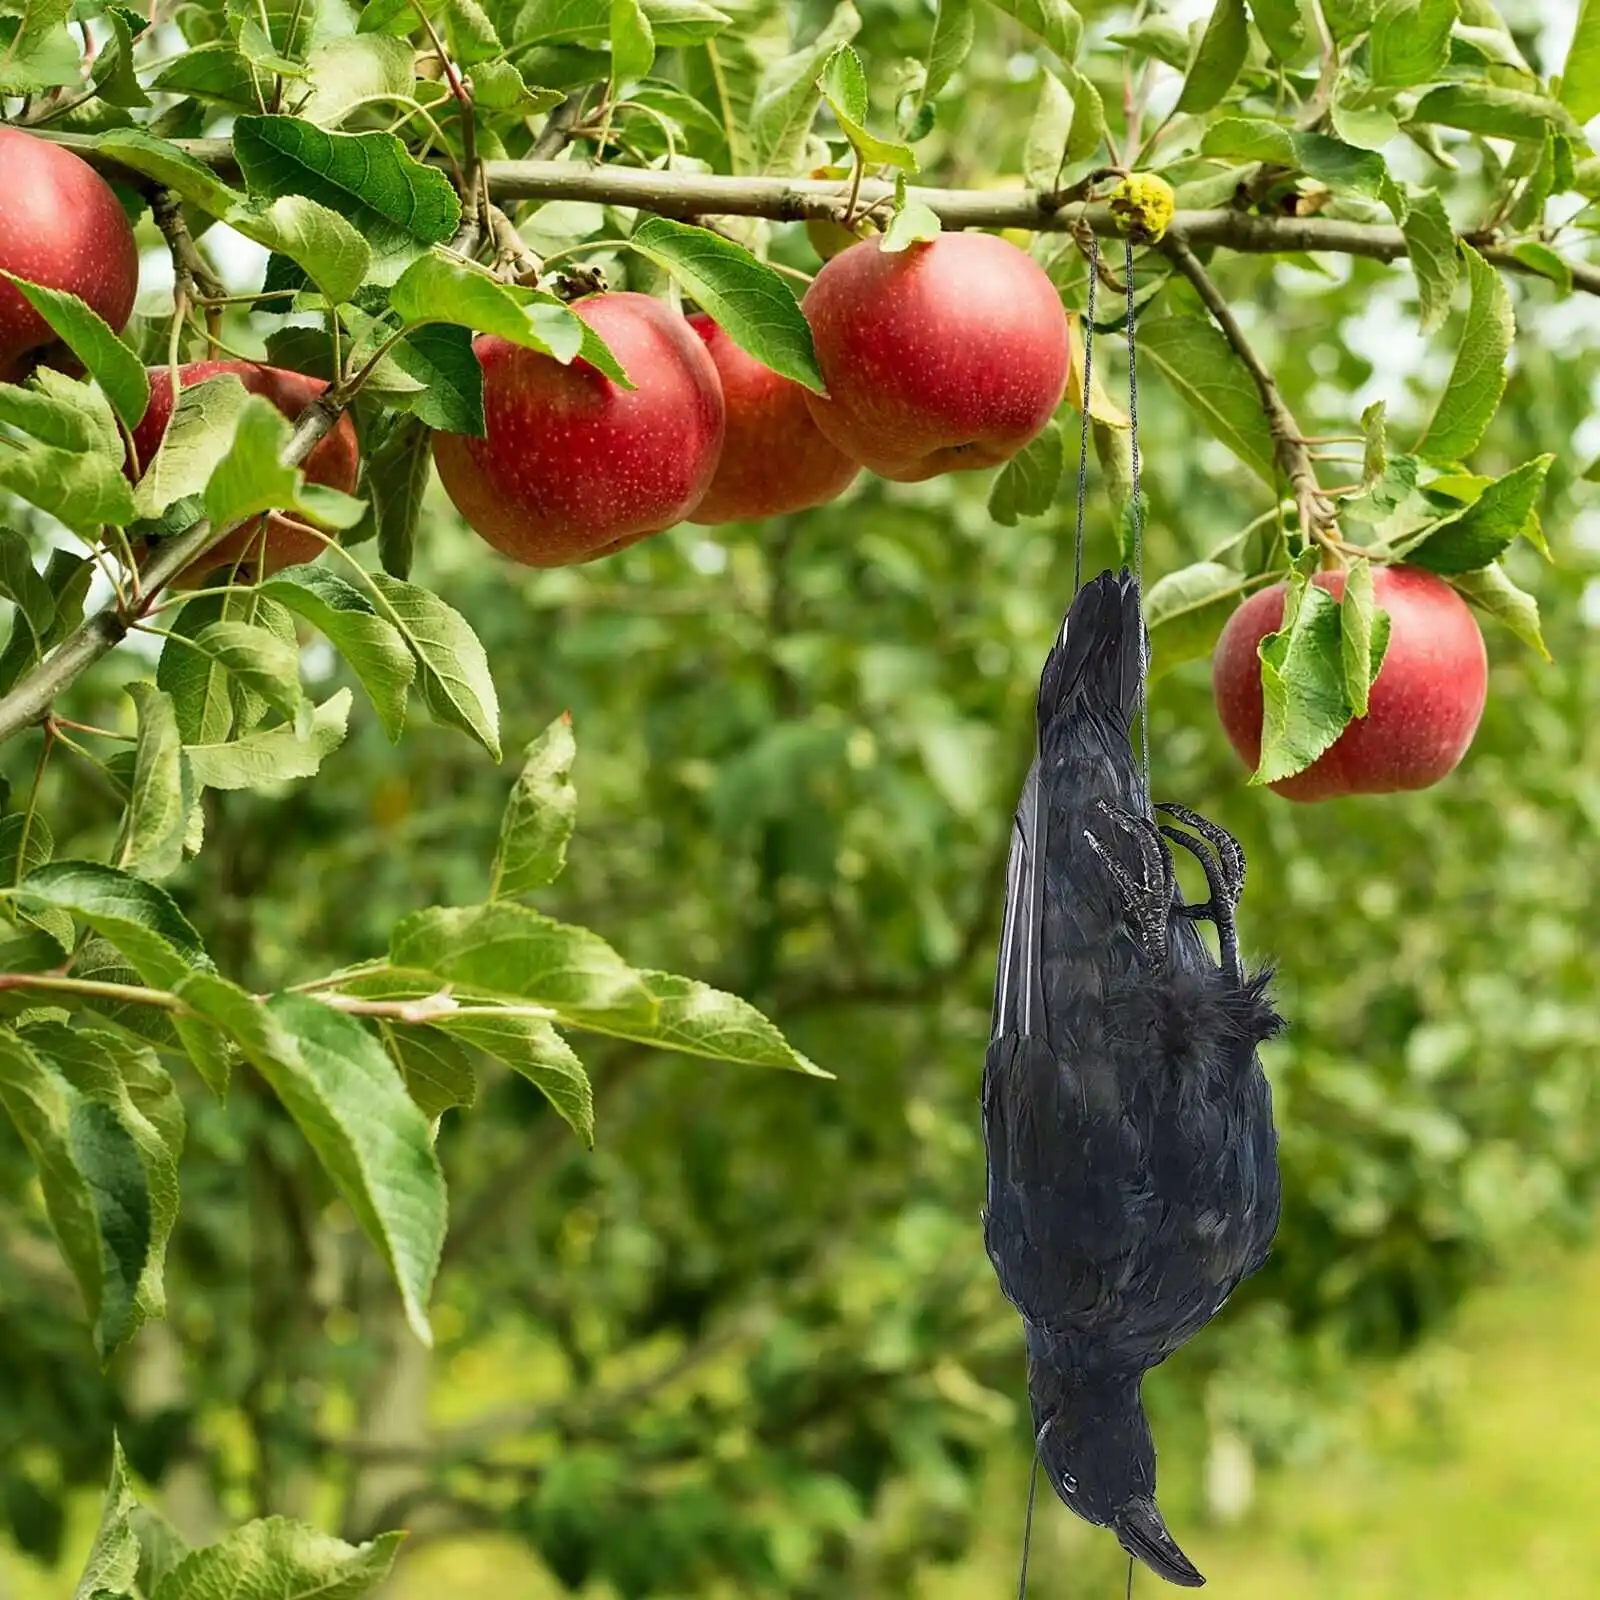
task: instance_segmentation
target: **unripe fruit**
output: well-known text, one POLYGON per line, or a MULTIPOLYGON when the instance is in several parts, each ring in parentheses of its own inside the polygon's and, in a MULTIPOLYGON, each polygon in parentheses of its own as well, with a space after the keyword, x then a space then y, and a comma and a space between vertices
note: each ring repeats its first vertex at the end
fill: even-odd
MULTIPOLYGON (((1467 604, 1441 577, 1414 567, 1374 567, 1375 604, 1390 615, 1390 637, 1379 673, 1371 688, 1367 717, 1353 720, 1334 744, 1305 771, 1269 786, 1277 793, 1296 801, 1422 789, 1437 783, 1457 766, 1470 744, 1484 709, 1488 663, 1482 636, 1467 604)), ((1282 582, 1247 599, 1226 623, 1213 660, 1213 687, 1221 725, 1241 759, 1253 770, 1259 763, 1264 707, 1257 645, 1281 624, 1286 591, 1282 582)), ((1322 571, 1312 580, 1337 598, 1343 595, 1344 573, 1322 571)))
POLYGON ((1063 397, 1069 362, 1067 319, 1052 283, 1035 261, 1006 241, 983 233, 950 233, 888 253, 876 238, 851 247, 825 264, 803 298, 829 398, 807 394, 806 403, 821 432, 850 457, 886 479, 911 482, 949 471, 984 468, 1005 461, 1040 433, 1063 397))
POLYGON ((726 406, 726 426, 720 460, 710 488, 691 518, 703 526, 785 514, 833 501, 856 478, 860 468, 821 434, 806 407, 804 387, 770 369, 740 348, 706 313, 696 313, 687 320, 704 343, 718 372, 726 406))
POLYGON ((683 520, 695 509, 711 484, 724 438, 724 401, 715 365, 682 315, 650 296, 619 291, 575 301, 573 309, 608 345, 636 388, 627 391, 581 359, 568 365, 487 334, 473 342, 484 375, 485 438, 436 433, 432 446, 441 481, 463 518, 490 544, 512 559, 538 568, 576 564, 600 557, 683 520))
MULTIPOLYGON (((178 587, 190 587, 221 567, 238 568, 242 577, 258 579, 289 566, 318 559, 325 542, 301 523, 273 513, 264 518, 256 518, 230 534, 176 579, 178 587)), ((286 417, 293 419, 327 387, 323 380, 292 371, 235 360, 192 362, 179 368, 181 390, 223 374, 237 375, 247 391, 267 399, 286 417)), ((347 414, 313 450, 302 468, 308 481, 350 493, 356 488, 359 465, 357 437, 347 414)), ((151 392, 148 408, 132 436, 141 472, 147 468, 161 442, 171 418, 174 402, 170 368, 149 368, 151 392)))
MULTIPOLYGON (((17 129, 0 126, 0 268, 32 282, 76 294, 118 332, 126 325, 137 293, 139 257, 132 229, 114 192, 88 164, 67 149, 17 129)), ((56 334, 12 284, 0 278, 0 380, 9 381, 20 375, 24 354, 55 342, 56 334)))

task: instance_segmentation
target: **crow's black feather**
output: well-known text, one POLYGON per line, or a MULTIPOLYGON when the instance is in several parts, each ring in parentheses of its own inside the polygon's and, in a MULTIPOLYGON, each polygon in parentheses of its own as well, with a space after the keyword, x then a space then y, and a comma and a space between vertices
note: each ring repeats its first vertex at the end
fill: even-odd
POLYGON ((1155 1451, 1138 1392, 1144 1372, 1170 1355, 1215 1314, 1239 1281, 1264 1263, 1278 1221, 1280 1192, 1270 1094, 1255 1048, 1284 1026, 1267 999, 1268 973, 1244 977, 1229 953, 1242 860, 1233 841, 1199 817, 1178 813, 1236 860, 1236 874, 1208 861, 1212 898, 1203 909, 1182 903, 1162 838, 1154 829, 1129 737, 1148 649, 1135 579, 1106 572, 1080 591, 1041 676, 1036 756, 1016 812, 982 1105, 989 1174, 984 1240, 1003 1289, 1025 1319, 1030 1393, 1041 1458, 1061 1499, 1086 1519, 1114 1529, 1126 1548, 1171 1581, 1191 1586, 1204 1582, 1167 1533, 1155 1503, 1155 1451), (1224 961, 1213 959, 1195 924, 1203 916, 1223 929, 1224 961))

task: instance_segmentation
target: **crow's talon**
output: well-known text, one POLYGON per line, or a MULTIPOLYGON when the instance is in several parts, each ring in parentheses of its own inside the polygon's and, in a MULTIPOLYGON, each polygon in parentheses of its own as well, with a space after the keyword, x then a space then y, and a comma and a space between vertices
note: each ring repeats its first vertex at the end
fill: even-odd
POLYGON ((1169 919, 1174 908, 1176 878, 1171 856, 1155 824, 1146 817, 1135 815, 1102 801, 1098 806, 1107 819, 1136 845, 1140 859, 1138 876, 1131 872, 1093 831, 1085 830, 1086 840, 1109 873, 1123 903, 1124 910, 1139 945, 1151 965, 1161 965, 1167 956, 1169 919))
POLYGON ((1198 839, 1163 825, 1159 832, 1194 855, 1204 870, 1210 897, 1204 904, 1178 906, 1175 913, 1191 920, 1212 920, 1218 931, 1222 969, 1236 981, 1240 980, 1235 913, 1244 886, 1245 860, 1243 849, 1228 831, 1180 805, 1165 802, 1155 808, 1172 816, 1199 835, 1198 839))
MULTIPOLYGON (((1243 893, 1246 871, 1246 858, 1242 847, 1234 836, 1219 825, 1177 803, 1157 803, 1155 809, 1166 813, 1201 837, 1214 853, 1230 905, 1236 905, 1243 893)), ((1192 843, 1187 843, 1169 829, 1163 828, 1162 832, 1184 845, 1203 862, 1204 858, 1192 843)))

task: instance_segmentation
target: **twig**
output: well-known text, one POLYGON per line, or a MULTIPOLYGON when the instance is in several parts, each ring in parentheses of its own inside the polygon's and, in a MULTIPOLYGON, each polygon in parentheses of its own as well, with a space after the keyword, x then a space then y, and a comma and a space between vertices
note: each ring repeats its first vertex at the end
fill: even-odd
POLYGON ((574 136, 582 117, 586 91, 571 93, 551 111, 530 152, 532 159, 543 162, 552 161, 566 146, 574 136))
MULTIPOLYGON (((635 208, 677 218, 723 215, 761 216, 774 221, 838 220, 845 211, 846 194, 836 182, 797 178, 731 176, 532 159, 483 163, 493 192, 502 200, 580 200, 635 208)), ((1334 253, 1387 262, 1405 258, 1408 246, 1400 227, 1319 217, 1259 216, 1234 209, 1177 211, 1167 234, 1193 248, 1218 247, 1246 254, 1334 253)), ((968 190, 913 187, 907 198, 929 206, 947 227, 1069 232, 1083 222, 1103 237, 1121 237, 1122 226, 1105 205, 1068 202, 1027 190, 968 190)), ((230 141, 223 139, 173 140, 187 154, 225 175, 238 172, 230 141)), ((1463 235, 1495 267, 1524 276, 1542 276, 1500 244, 1469 234, 1463 235)), ((70 133, 43 133, 93 164, 121 171, 115 158, 97 150, 89 137, 70 133)), ((1575 288, 1600 296, 1600 264, 1568 260, 1575 288)), ((864 181, 861 199, 870 206, 893 204, 894 187, 876 180, 864 181)))
POLYGON ((1301 430, 1282 397, 1275 380, 1253 349, 1223 296, 1189 247, 1181 239, 1169 237, 1161 247, 1177 269, 1194 288, 1254 381, 1275 444, 1277 462, 1291 486, 1305 537, 1331 550, 1339 544, 1335 509, 1318 482, 1312 457, 1303 441, 1301 430))
POLYGON ((542 269, 542 263, 521 238, 511 220, 499 206, 490 203, 485 206, 490 236, 495 248, 491 269, 496 275, 515 282, 531 286, 537 283, 542 269))
POLYGON ((172 259, 176 286, 193 301, 222 302, 228 298, 227 287, 212 270, 199 251, 182 214, 180 197, 172 190, 164 186, 156 188, 150 198, 152 214, 158 228, 166 240, 172 259))
MULTIPOLYGON (((47 716, 56 697, 103 655, 117 645, 151 605, 158 591, 216 544, 231 529, 214 527, 206 518, 160 545, 139 573, 138 598, 125 607, 111 604, 83 622, 43 661, 26 673, 0 701, 0 743, 47 716)), ((286 465, 299 465, 335 426, 353 391, 328 389, 300 413, 282 459, 286 465)))

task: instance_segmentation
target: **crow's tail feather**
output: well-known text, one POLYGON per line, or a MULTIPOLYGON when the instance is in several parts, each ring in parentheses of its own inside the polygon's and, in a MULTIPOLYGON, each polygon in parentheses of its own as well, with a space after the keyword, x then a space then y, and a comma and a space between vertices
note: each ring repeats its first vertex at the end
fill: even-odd
POLYGON ((1075 599, 1042 672, 1038 703, 1038 720, 1041 746, 1047 746, 1050 727, 1065 715, 1093 712, 1124 729, 1130 729, 1138 702, 1145 660, 1146 642, 1137 580, 1126 567, 1117 574, 1105 571, 1082 587, 1075 599))

